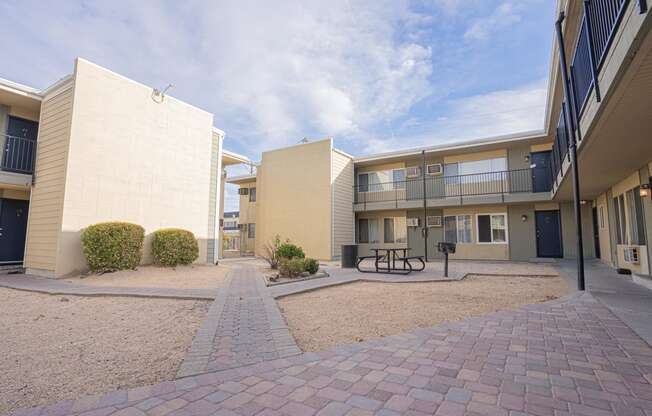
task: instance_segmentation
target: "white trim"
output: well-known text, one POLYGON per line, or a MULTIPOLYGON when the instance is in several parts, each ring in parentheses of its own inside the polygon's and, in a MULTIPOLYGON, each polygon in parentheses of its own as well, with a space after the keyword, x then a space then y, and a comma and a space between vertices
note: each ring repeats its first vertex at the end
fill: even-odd
POLYGON ((0 89, 8 92, 14 94, 40 101, 42 100, 42 96, 40 91, 32 87, 26 86, 0 77, 0 89))
POLYGON ((477 244, 489 245, 504 244, 509 244, 508 217, 506 212, 496 212, 492 213, 478 213, 475 215, 476 235, 477 244), (493 242, 493 229, 491 225, 491 216, 495 216, 493 215, 499 216, 497 215, 503 216, 505 220, 505 224, 504 228, 505 232, 505 242, 493 242), (479 225, 478 216, 485 216, 490 215, 490 226, 491 236, 492 242, 481 242, 479 238, 479 225))

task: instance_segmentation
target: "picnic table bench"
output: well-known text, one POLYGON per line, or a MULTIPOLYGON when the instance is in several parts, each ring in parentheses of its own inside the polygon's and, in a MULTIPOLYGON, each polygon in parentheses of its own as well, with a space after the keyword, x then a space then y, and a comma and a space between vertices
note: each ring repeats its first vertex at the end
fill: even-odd
POLYGON ((425 262, 423 256, 413 255, 415 256, 408 256, 408 252, 411 248, 371 248, 375 255, 363 256, 359 256, 356 263, 357 270, 362 273, 376 273, 399 274, 406 275, 414 271, 421 271, 425 269, 425 262), (374 259, 374 269, 362 269, 360 266, 363 261, 374 259), (417 261, 421 263, 416 269, 410 261, 417 261), (397 267, 397 260, 399 263, 399 267, 397 267))

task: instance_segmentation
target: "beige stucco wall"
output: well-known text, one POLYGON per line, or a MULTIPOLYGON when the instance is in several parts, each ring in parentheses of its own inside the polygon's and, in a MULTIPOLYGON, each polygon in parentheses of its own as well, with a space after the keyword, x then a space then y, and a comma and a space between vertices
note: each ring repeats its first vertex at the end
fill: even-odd
POLYGON ((444 156, 444 164, 468 161, 474 161, 495 158, 503 157, 507 157, 507 149, 499 149, 495 150, 480 152, 469 153, 454 155, 444 156))
POLYGON ((74 83, 72 80, 44 98, 42 105, 38 136, 37 140, 38 144, 35 168, 35 182, 32 187, 27 230, 24 265, 28 272, 53 277, 59 249, 68 156, 70 131, 74 90, 74 83))
MULTIPOLYGON (((249 195, 239 195, 239 224, 256 224, 256 212, 258 201, 260 196, 257 188, 256 202, 249 202, 249 195)), ((248 231, 243 230, 241 233, 241 251, 244 253, 254 253, 255 249, 255 238, 248 238, 248 231)), ((252 179, 251 181, 239 184, 239 188, 256 188, 256 179, 252 179)), ((258 235, 258 226, 256 226, 256 238, 258 235)))
POLYGON ((332 139, 327 139, 266 152, 262 154, 261 165, 258 170, 256 224, 257 222, 256 255, 264 255, 264 244, 278 235, 283 239, 289 238, 293 242, 302 246, 307 256, 319 259, 330 259, 332 254, 331 245, 332 218, 331 169, 332 139))
POLYGON ((333 148, 332 153, 332 172, 331 176, 332 196, 332 258, 339 258, 341 255, 341 246, 345 244, 354 244, 354 228, 353 197, 354 172, 352 157, 333 148))
POLYGON ((81 59, 76 62, 74 77, 74 103, 71 126, 60 229, 52 228, 59 235, 55 270, 50 255, 46 270, 53 270, 56 277, 73 274, 87 269, 81 249, 80 234, 85 227, 98 222, 119 220, 140 224, 146 231, 144 262, 150 262, 149 238, 152 232, 160 228, 177 227, 192 231, 198 239, 200 248, 199 262, 206 262, 208 230, 210 169, 213 118, 211 114, 168 96, 161 104, 152 100, 152 89, 81 59))
POLYGON ((476 206, 470 207, 448 208, 444 209, 443 216, 454 215, 472 215, 472 239, 473 243, 457 244, 455 254, 450 256, 451 259, 497 260, 509 260, 509 244, 510 238, 509 221, 507 221, 507 237, 508 243, 477 243, 478 239, 477 232, 477 214, 507 214, 507 207, 503 205, 494 205, 492 206, 476 206))

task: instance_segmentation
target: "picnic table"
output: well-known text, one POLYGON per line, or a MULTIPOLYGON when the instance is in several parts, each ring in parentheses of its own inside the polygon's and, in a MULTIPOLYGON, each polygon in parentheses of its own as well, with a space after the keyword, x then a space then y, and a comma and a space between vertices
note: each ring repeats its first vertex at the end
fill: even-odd
POLYGON ((408 256, 409 248, 399 247, 401 248, 370 248, 375 254, 370 256, 359 256, 356 265, 357 270, 363 273, 377 273, 400 274, 406 275, 414 271, 421 271, 425 269, 425 262, 422 256, 408 256), (373 259, 375 268, 371 270, 367 269, 362 269, 360 266, 363 260, 373 259), (420 261, 420 267, 414 268, 410 261, 420 261), (399 264, 397 268, 397 260, 399 264))

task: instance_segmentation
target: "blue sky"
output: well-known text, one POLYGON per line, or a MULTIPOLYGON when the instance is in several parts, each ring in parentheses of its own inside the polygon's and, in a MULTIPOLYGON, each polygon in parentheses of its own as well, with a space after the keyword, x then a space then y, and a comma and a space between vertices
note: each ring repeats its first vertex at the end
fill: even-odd
MULTIPOLYGON (((225 147, 258 161, 261 151, 298 142, 303 138, 333 137, 337 147, 357 155, 498 135, 542 128, 556 2, 549 0, 300 0, 267 2, 247 0, 221 1, 64 1, 51 8, 41 1, 8 1, 0 2, 0 28, 4 57, 0 70, 0 77, 42 89, 72 71, 74 57, 83 57, 147 85, 159 87, 174 83, 169 94, 216 114, 214 124, 226 132, 225 147)), ((238 208, 230 188, 226 209, 238 208)))

